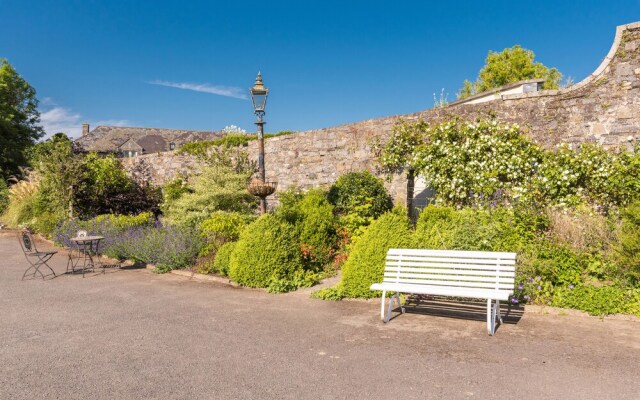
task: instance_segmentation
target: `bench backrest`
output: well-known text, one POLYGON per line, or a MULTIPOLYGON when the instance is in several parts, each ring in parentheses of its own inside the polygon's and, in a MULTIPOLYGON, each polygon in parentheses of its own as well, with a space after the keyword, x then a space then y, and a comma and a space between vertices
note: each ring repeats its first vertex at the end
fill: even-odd
POLYGON ((513 291, 515 282, 515 273, 516 253, 473 251, 443 250, 409 249, 390 249, 387 254, 383 282, 419 285, 430 285, 513 291))

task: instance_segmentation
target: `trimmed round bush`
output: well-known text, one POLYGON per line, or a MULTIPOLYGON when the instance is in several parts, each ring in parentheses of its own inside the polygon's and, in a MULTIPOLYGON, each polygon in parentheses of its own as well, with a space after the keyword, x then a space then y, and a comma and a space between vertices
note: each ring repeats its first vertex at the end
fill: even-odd
POLYGON ((334 249, 337 241, 336 226, 336 220, 333 212, 334 208, 327 200, 325 192, 318 190, 312 190, 307 192, 299 205, 299 210, 303 217, 298 229, 300 243, 303 247, 303 254, 305 258, 305 268, 313 270, 318 270, 331 261, 334 249))
POLYGON ((200 224, 201 235, 205 242, 205 246, 201 250, 200 255, 205 256, 216 252, 224 243, 238 240, 241 232, 254 217, 251 215, 236 212, 216 211, 207 219, 200 224))
POLYGON ((338 289, 343 297, 371 298, 378 296, 380 292, 375 292, 369 289, 372 284, 382 281, 387 250, 391 248, 413 248, 413 237, 409 220, 404 209, 398 208, 383 215, 369 226, 362 236, 356 243, 348 259, 343 267, 342 280, 338 289))
POLYGON ((376 218, 392 208, 392 203, 388 192, 384 186, 383 181, 367 171, 360 172, 352 172, 341 176, 331 187, 328 194, 329 201, 336 207, 336 211, 340 214, 349 214, 356 211, 364 217, 369 217, 376 218), (362 205, 370 205, 364 210, 362 205))
POLYGON ((214 260, 213 264, 214 270, 221 274, 225 276, 229 276, 229 271, 231 256, 236 247, 237 242, 227 242, 219 248, 214 260))
POLYGON ((229 275, 233 281, 241 285, 249 287, 268 287, 273 281, 287 281, 296 279, 295 273, 303 270, 300 250, 297 242, 294 228, 270 214, 265 214, 244 229, 230 258, 229 275))

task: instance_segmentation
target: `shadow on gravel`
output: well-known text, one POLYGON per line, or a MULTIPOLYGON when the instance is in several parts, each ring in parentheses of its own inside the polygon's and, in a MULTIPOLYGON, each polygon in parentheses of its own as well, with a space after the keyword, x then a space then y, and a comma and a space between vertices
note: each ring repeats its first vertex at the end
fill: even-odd
POLYGON ((137 262, 136 263, 129 265, 123 265, 117 264, 118 268, 124 270, 134 270, 143 269, 147 268, 147 265, 145 263, 137 262))
MULTIPOLYGON (((478 300, 456 300, 449 298, 440 298, 436 296, 412 295, 407 297, 406 303, 404 306, 407 312, 419 314, 479 321, 486 321, 487 315, 487 310, 486 301, 478 300)), ((516 306, 509 304, 501 303, 501 312, 504 324, 517 324, 524 315, 524 307, 516 306)), ((394 314, 393 320, 401 315, 399 314, 394 314)), ((399 308, 393 311, 400 312, 399 308)))

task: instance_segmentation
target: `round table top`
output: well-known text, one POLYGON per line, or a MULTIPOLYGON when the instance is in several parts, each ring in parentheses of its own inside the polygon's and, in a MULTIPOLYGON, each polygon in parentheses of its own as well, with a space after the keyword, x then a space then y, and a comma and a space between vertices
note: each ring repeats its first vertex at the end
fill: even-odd
POLYGON ((104 237, 102 236, 86 236, 82 237, 78 237, 72 238, 69 240, 76 242, 80 242, 95 241, 104 239, 104 237))

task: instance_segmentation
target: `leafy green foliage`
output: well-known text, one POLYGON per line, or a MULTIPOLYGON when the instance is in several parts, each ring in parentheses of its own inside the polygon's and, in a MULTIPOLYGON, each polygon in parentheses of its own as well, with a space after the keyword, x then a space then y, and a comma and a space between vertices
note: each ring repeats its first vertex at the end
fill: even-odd
POLYGON ((538 62, 534 62, 535 54, 530 50, 523 48, 519 44, 510 48, 506 48, 501 52, 489 51, 488 55, 485 61, 485 65, 480 71, 478 79, 475 83, 465 81, 463 87, 457 97, 463 98, 511 83, 535 78, 546 79, 543 85, 544 89, 557 89, 562 75, 556 68, 549 68, 538 62))
POLYGON ((69 206, 76 202, 73 191, 73 187, 78 187, 82 178, 82 157, 73 151, 73 145, 70 139, 62 133, 58 133, 44 142, 38 143, 29 150, 30 161, 40 179, 41 184, 39 195, 41 207, 40 213, 55 216, 59 219, 64 219, 68 214, 69 206))
MULTIPOLYGON (((384 214, 370 225, 357 243, 343 267, 342 280, 336 290, 340 296, 347 297, 370 298, 380 294, 369 289, 373 283, 381 282, 384 269, 384 263, 387 251, 391 248, 400 248, 413 247, 414 242, 409 220, 404 209, 396 209, 384 214)), ((334 296, 333 292, 324 294, 329 297, 334 296)))
POLYGON ((190 192, 185 193, 178 199, 169 204, 165 211, 165 218, 172 223, 184 226, 194 226, 198 225, 217 211, 223 211, 245 213, 250 213, 256 205, 256 198, 247 192, 246 187, 250 172, 237 172, 232 165, 219 165, 205 167, 199 175, 195 176, 190 187, 190 192))
POLYGON ((231 257, 229 268, 229 274, 232 280, 243 286, 254 287, 269 287, 273 282, 278 285, 272 289, 294 289, 290 287, 284 287, 283 281, 293 282, 297 272, 302 270, 302 262, 294 228, 271 214, 265 214, 243 230, 231 257))
POLYGON ((227 242, 221 246, 216 254, 215 259, 213 265, 214 267, 212 272, 217 272, 224 276, 228 276, 230 267, 231 256, 235 249, 238 242, 227 242))
POLYGON ((280 205, 276 211, 277 217, 293 226, 302 252, 305 270, 319 271, 331 262, 335 253, 338 239, 336 231, 337 222, 334 213, 334 207, 328 201, 326 192, 320 189, 312 189, 304 194, 292 189, 279 194, 280 205))
POLYGON ((555 292, 551 305, 559 307, 571 308, 581 310, 587 312, 592 315, 603 316, 613 314, 633 314, 640 317, 640 289, 631 289, 614 286, 586 286, 566 287, 558 288, 555 292))
POLYGON ((637 285, 640 283, 640 201, 636 201, 622 210, 622 222, 618 232, 618 242, 616 258, 624 274, 630 280, 632 284, 637 285))
POLYGON ((0 59, 0 179, 5 179, 19 172, 19 167, 26 165, 25 151, 45 134, 39 125, 40 119, 35 89, 23 78, 17 72, 6 59, 0 59))
MULTIPOLYGON (((236 147, 247 147, 249 142, 259 139, 257 135, 252 135, 237 133, 231 133, 217 140, 187 143, 178 150, 178 154, 188 154, 200 157, 207 157, 208 153, 217 147, 231 148, 236 147)), ((288 135, 294 133, 293 131, 283 131, 273 134, 264 134, 265 139, 273 137, 288 135)))
POLYGON ((367 171, 353 172, 341 176, 330 188, 328 194, 329 202, 335 206, 335 212, 339 218, 339 223, 352 238, 359 237, 370 222, 392 208, 392 203, 388 192, 384 186, 383 181, 367 171))
POLYGON ((406 166, 413 168, 416 175, 422 175, 436 192, 436 203, 459 207, 470 206, 483 207, 517 203, 558 205, 562 207, 575 206, 582 202, 590 204, 596 210, 603 213, 616 206, 627 204, 639 196, 640 180, 640 153, 637 148, 634 152, 611 153, 593 144, 583 144, 578 152, 562 146, 555 151, 545 151, 524 136, 517 125, 506 125, 494 120, 481 119, 474 122, 464 122, 458 119, 450 121, 431 126, 423 122, 399 124, 388 142, 378 147, 378 158, 381 168, 388 172, 395 172, 406 166))
POLYGON ((201 157, 205 157, 210 150, 214 147, 220 146, 228 148, 233 147, 246 147, 250 141, 255 140, 256 136, 241 134, 229 134, 221 138, 210 141, 193 142, 184 144, 177 152, 179 154, 188 154, 201 157))
POLYGON ((6 182, 2 177, 2 175, 0 172, 0 215, 2 215, 9 204, 9 193, 10 195, 9 189, 6 182))
POLYGON ((170 209, 174 202, 184 195, 184 194, 192 192, 188 185, 188 183, 184 178, 178 177, 166 183, 161 187, 162 197, 162 202, 159 207, 164 214, 168 209, 170 209))
POLYGON ((74 189, 74 207, 80 217, 86 219, 99 214, 135 214, 145 211, 157 212, 159 203, 162 195, 158 189, 150 186, 142 187, 131 179, 124 170, 119 160, 112 155, 104 157, 99 156, 95 153, 90 153, 81 159, 81 178, 78 184, 74 189))
POLYGON ((200 224, 200 230, 205 246, 201 249, 200 254, 204 256, 216 252, 221 246, 227 242, 238 241, 241 231, 255 218, 251 215, 234 212, 216 211, 207 219, 200 224))

